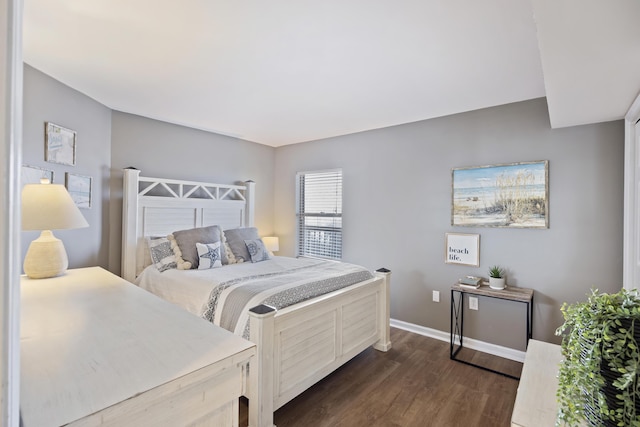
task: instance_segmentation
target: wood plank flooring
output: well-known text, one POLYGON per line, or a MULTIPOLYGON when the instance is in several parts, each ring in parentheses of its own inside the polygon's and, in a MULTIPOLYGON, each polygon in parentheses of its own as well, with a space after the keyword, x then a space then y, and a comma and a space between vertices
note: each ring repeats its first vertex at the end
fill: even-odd
MULTIPOLYGON (((367 427, 380 426, 495 427, 508 427, 519 381, 453 361, 449 360, 449 343, 393 328, 391 334, 393 348, 386 353, 368 349, 277 411, 274 416, 276 427, 367 427)), ((519 376, 523 364, 465 349, 458 355, 476 363, 519 376)), ((247 426, 246 400, 241 405, 240 426, 247 426)))

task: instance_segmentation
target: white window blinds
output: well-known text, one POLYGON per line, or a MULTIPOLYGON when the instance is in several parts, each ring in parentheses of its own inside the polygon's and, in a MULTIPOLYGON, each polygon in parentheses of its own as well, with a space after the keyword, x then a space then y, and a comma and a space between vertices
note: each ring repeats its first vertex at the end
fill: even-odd
POLYGON ((332 170, 329 171, 298 173, 297 178, 298 200, 297 206, 298 228, 298 255, 334 259, 341 259, 342 255, 342 170, 332 170))

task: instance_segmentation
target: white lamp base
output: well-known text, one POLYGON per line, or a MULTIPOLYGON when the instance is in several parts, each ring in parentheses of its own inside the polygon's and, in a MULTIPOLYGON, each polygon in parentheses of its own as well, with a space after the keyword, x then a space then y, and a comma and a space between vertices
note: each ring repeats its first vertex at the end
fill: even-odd
POLYGON ((68 258, 62 241, 55 237, 50 230, 43 230, 39 238, 31 242, 25 258, 23 267, 25 273, 29 278, 36 279, 54 277, 65 273, 68 266, 68 258))

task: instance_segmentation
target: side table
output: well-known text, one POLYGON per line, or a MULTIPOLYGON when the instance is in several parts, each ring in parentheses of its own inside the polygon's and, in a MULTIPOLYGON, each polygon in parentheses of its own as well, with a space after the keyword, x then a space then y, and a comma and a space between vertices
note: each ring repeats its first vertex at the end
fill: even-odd
POLYGON ((510 287, 500 290, 491 289, 489 286, 481 286, 477 289, 473 288, 463 287, 456 283, 451 288, 450 328, 450 359, 515 379, 520 379, 512 375, 456 358, 457 355, 463 347, 464 303, 464 294, 500 299, 525 304, 526 306, 526 344, 532 337, 532 321, 533 289, 510 287))

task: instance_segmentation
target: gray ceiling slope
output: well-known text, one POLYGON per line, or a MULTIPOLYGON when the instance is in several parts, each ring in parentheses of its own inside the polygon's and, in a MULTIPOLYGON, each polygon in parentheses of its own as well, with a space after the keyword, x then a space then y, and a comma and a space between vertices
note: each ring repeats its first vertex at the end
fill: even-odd
POLYGON ((24 0, 24 62, 113 109, 223 134, 268 145, 278 146, 396 125, 503 104, 547 96, 552 126, 567 126, 622 118, 640 89, 640 0, 361 0, 289 1, 151 0, 24 0))

